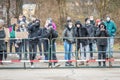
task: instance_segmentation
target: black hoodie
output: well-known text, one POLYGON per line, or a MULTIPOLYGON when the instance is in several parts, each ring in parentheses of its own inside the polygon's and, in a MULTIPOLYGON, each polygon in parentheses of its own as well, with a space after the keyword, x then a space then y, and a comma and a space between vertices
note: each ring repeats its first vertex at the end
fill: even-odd
MULTIPOLYGON (((75 36, 78 37, 89 37, 89 34, 86 28, 82 26, 83 25, 79 22, 81 21, 76 21, 75 26, 75 36), (80 27, 78 28, 77 26, 79 23, 80 27)), ((89 43, 88 39, 79 39, 78 41, 80 44, 81 42, 83 46, 89 45, 87 44, 89 43)))

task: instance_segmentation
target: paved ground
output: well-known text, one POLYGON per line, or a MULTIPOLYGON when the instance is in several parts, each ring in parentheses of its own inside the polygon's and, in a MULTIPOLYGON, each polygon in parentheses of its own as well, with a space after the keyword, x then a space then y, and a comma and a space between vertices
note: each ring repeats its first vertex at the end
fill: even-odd
POLYGON ((0 70, 0 80, 120 80, 120 68, 106 68, 108 69, 104 68, 98 69, 96 68, 92 69, 88 68, 90 69, 29 69, 25 70, 21 69, 7 70, 3 69, 5 70, 0 70))

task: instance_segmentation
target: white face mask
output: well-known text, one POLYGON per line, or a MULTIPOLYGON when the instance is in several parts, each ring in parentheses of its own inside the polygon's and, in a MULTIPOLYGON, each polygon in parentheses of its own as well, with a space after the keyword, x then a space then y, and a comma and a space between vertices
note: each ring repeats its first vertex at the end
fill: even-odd
POLYGON ((90 19, 90 20, 94 20, 92 16, 90 19))
POLYGON ((110 18, 108 17, 105 19, 108 21, 110 21, 110 18))
POLYGON ((69 28, 72 28, 72 23, 70 21, 69 26, 69 28))
POLYGON ((90 20, 87 20, 87 24, 90 24, 90 20))

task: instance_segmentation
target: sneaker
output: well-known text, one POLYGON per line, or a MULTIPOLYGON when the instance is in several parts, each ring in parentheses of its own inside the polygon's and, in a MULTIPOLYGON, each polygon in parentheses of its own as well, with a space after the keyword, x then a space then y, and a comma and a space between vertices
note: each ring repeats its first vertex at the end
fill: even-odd
POLYGON ((79 66, 80 65, 84 65, 84 62, 80 62, 79 66))
POLYGON ((69 63, 69 66, 75 66, 71 63, 69 63))
POLYGON ((31 68, 34 68, 34 65, 32 63, 31 68))
POLYGON ((69 66, 69 63, 65 63, 65 66, 69 66))
POLYGON ((59 67, 60 65, 61 64, 57 63, 53 66, 55 67, 59 67))

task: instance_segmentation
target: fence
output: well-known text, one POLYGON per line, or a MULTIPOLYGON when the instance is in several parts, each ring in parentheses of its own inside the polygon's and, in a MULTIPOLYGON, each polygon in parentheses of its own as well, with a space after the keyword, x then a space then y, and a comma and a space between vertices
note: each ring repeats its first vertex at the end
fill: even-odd
POLYGON ((102 37, 102 38, 99 38, 99 37, 93 37, 92 39, 91 37, 81 37, 81 38, 74 38, 75 41, 75 43, 71 45, 74 47, 72 49, 71 59, 70 60, 68 59, 68 60, 65 60, 64 56, 65 57, 64 42, 63 42, 63 39, 67 39, 67 38, 60 37, 56 39, 52 39, 53 40, 45 39, 44 37, 43 39, 40 39, 41 43, 42 46, 41 46, 41 49, 40 49, 40 45, 38 43, 36 43, 34 41, 32 42, 33 39, 10 39, 9 42, 6 42, 7 45, 9 46, 7 46, 7 52, 6 51, 3 53, 4 55, 3 60, 0 61, 0 62, 3 62, 3 65, 0 65, 0 68, 25 68, 25 69, 31 68, 31 63, 33 62, 34 63, 34 68, 94 68, 95 67, 103 68, 102 66, 100 67, 98 66, 98 62, 102 62, 105 61, 106 62, 106 67, 113 67, 113 68, 120 67, 119 61, 120 62, 120 50, 119 47, 120 47, 120 44, 119 44, 120 38, 119 37, 116 37, 114 38, 115 39, 115 44, 114 45, 113 57, 112 56, 110 56, 110 52, 112 51, 110 50, 110 46, 109 46, 109 51, 99 51, 97 50, 97 46, 95 46, 95 43, 92 51, 85 51, 85 52, 80 51, 79 48, 78 48, 79 46, 78 46, 78 40, 96 40, 96 39, 107 39, 109 45, 110 44, 110 38, 102 37), (98 54, 99 52, 105 52, 105 53, 108 53, 108 57, 106 59, 98 59, 98 54), (93 53, 93 57, 92 58, 88 58, 88 59, 81 59, 81 53, 86 53, 90 55, 90 53, 93 53), (73 66, 65 66, 65 64, 66 62, 69 62, 73 64, 73 66), (17 42, 19 43, 19 41, 23 43, 21 43, 22 44, 22 46, 20 44, 19 47, 16 45, 17 42), (32 58, 30 58, 30 55, 34 55, 34 56, 37 56, 35 58, 32 59, 32 58), (13 50, 10 50, 11 49, 11 44, 13 42, 14 46, 12 46, 12 48, 15 48, 13 50), (33 49, 33 51, 38 50, 36 52, 30 52, 32 48, 33 49), (81 65, 81 62, 84 62, 85 64, 84 65, 81 65), (7 53, 7 59, 5 59, 5 57, 7 53), (57 65, 55 66, 54 63, 57 63, 57 65), (34 47, 36 45, 38 46, 36 48, 34 47), (46 58, 45 55, 48 57, 46 58), (34 46, 31 46, 33 44, 34 46), (17 47, 18 47, 18 50, 17 50, 17 47), (33 43, 35 43, 35 45, 33 43))

